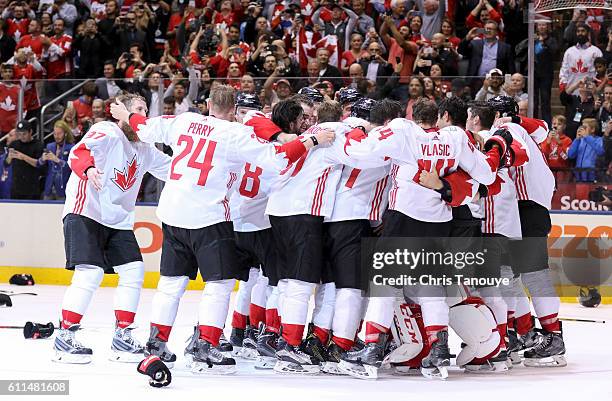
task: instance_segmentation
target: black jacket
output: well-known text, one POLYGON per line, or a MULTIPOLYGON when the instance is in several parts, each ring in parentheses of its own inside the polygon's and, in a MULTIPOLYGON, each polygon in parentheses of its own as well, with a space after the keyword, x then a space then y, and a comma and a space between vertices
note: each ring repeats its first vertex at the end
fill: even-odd
POLYGON ((331 65, 328 65, 323 75, 321 75, 319 81, 330 81, 333 85, 336 91, 343 87, 343 81, 340 77, 342 76, 338 68, 331 65))
MULTIPOLYGON (((393 69, 389 63, 379 64, 377 72, 376 82, 376 86, 380 88, 384 86, 388 79, 393 73, 393 69)), ((363 59, 358 62, 362 68, 364 75, 367 75, 368 68, 371 62, 363 59)))
MULTIPOLYGON (((469 60, 469 63, 467 75, 471 77, 478 76, 478 71, 482 61, 483 53, 483 46, 484 40, 476 40, 468 41, 464 39, 459 46, 459 53, 469 60)), ((513 52, 512 48, 504 42, 498 41, 496 68, 500 69, 504 74, 508 73, 513 74, 515 71, 513 52)))
POLYGON ((13 56, 16 45, 15 41, 8 35, 7 35, 5 31, 0 39, 0 62, 4 63, 9 60, 13 56))

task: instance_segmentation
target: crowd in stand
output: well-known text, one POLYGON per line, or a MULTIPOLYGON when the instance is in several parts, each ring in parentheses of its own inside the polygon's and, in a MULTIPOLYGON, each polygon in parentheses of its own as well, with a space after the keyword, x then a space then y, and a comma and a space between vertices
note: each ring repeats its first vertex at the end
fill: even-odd
MULTIPOLYGON (((526 1, 520 0, 167 0, 36 0, 22 1, 0 0, 0 151, 0 196, 21 199, 63 199, 64 186, 70 173, 65 162, 73 142, 78 141, 91 125, 106 118, 107 101, 123 90, 139 93, 147 100, 150 116, 193 111, 207 114, 206 101, 210 88, 219 83, 230 84, 240 91, 258 94, 268 112, 277 101, 290 97, 303 87, 312 86, 331 99, 341 87, 351 87, 374 99, 391 98, 403 101, 407 118, 411 117, 413 103, 423 96, 438 101, 449 95, 484 101, 498 94, 513 96, 527 115, 526 71, 527 46, 526 1), (27 120, 40 116, 40 107, 87 78, 77 99, 59 102, 61 117, 45 135, 47 144, 40 143, 31 135, 36 129, 27 120), (17 101, 21 78, 26 78, 23 121, 17 124, 17 101)), ((567 14, 544 15, 536 25, 534 99, 534 113, 554 127, 542 150, 552 167, 563 170, 577 166, 577 171, 556 177, 576 181, 610 181, 612 144, 610 137, 612 109, 612 29, 608 29, 612 13, 604 10, 576 8, 567 14), (562 59, 559 80, 560 99, 565 108, 564 115, 551 116, 551 97, 555 62, 562 59)))

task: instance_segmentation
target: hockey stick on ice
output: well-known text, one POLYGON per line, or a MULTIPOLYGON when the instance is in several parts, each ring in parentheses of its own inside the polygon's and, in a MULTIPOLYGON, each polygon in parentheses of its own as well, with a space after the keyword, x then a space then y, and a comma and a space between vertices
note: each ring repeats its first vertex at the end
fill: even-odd
POLYGON ((558 320, 565 321, 581 322, 594 323, 600 323, 604 324, 607 322, 604 320, 594 320, 588 319, 570 318, 566 318, 562 317, 558 320))
POLYGON ((35 296, 39 295, 37 293, 29 292, 25 292, 17 293, 13 291, 1 290, 0 289, 0 293, 3 293, 10 296, 23 295, 31 295, 35 296))

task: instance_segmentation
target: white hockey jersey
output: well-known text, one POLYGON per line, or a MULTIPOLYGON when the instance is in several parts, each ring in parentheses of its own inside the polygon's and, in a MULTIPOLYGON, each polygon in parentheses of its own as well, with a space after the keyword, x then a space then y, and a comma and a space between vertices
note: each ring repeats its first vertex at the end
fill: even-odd
POLYGON ((129 230, 133 229, 135 204, 144 173, 149 172, 158 179, 165 180, 170 166, 170 158, 151 144, 140 142, 130 142, 117 124, 105 121, 94 124, 78 144, 71 149, 68 162, 73 172, 70 177, 66 189, 66 199, 62 216, 72 213, 88 217, 103 225, 116 229, 129 230), (102 172, 102 188, 99 192, 89 183, 84 171, 93 165, 102 172))
MULTIPOLYGON (((602 52, 597 46, 591 45, 587 47, 584 45, 574 45, 566 50, 563 59, 559 75, 559 79, 561 90, 563 90, 574 83, 579 81, 585 77, 589 77, 594 78, 596 74, 594 62, 595 58, 602 57, 602 52)), ((578 88, 571 94, 574 95, 578 95, 578 88)))
POLYGON ((202 228, 224 221, 231 221, 231 214, 229 202, 230 190, 238 178, 236 171, 240 171, 246 163, 279 172, 286 169, 307 151, 304 145, 298 140, 279 146, 256 137, 252 128, 238 123, 225 121, 212 117, 189 112, 176 116, 164 116, 147 119, 133 114, 129 122, 143 142, 162 142, 172 147, 174 155, 166 184, 162 192, 157 210, 157 214, 161 221, 169 225, 190 229, 202 228))
POLYGON ((325 218, 325 222, 332 222, 365 219, 366 220, 377 221, 382 219, 382 215, 388 204, 389 178, 389 165, 364 169, 353 167, 357 163, 346 154, 344 148, 350 140, 359 140, 367 136, 361 131, 350 131, 350 128, 338 129, 340 123, 324 123, 319 125, 322 128, 330 128, 335 130, 336 138, 332 145, 325 149, 325 162, 343 164, 341 176, 336 189, 334 206, 331 215, 325 218))
MULTIPOLYGON (((290 216, 304 214, 327 217, 331 216, 334 205, 336 188, 341 177, 342 166, 339 162, 328 157, 328 148, 333 145, 325 145, 312 149, 290 168, 277 183, 270 194, 266 210, 266 215, 279 216, 290 216)), ((307 138, 324 129, 333 129, 336 134, 335 142, 352 128, 342 123, 326 123, 310 127, 302 136, 307 138)))
POLYGON ((511 167, 509 170, 510 176, 514 182, 516 187, 517 196, 519 200, 531 200, 545 207, 550 211, 553 193, 555 189, 555 178, 547 163, 546 159, 536 141, 524 128, 517 124, 512 123, 502 124, 501 127, 506 128, 515 136, 519 136, 527 146, 529 153, 529 162, 519 167, 511 167))
POLYGON ((391 187, 389 194, 389 209, 398 211, 417 220, 429 222, 446 222, 452 219, 451 207, 442 200, 439 194, 418 184, 420 171, 425 170, 431 171, 435 168, 440 176, 444 176, 460 167, 477 181, 487 185, 494 181, 497 166, 490 165, 486 157, 472 146, 466 136, 459 127, 447 127, 435 133, 427 133, 413 122, 406 119, 399 118, 391 121, 388 125, 372 130, 365 139, 349 141, 344 149, 347 155, 359 161, 362 167, 371 167, 384 166, 390 159, 391 165, 390 173, 391 187))

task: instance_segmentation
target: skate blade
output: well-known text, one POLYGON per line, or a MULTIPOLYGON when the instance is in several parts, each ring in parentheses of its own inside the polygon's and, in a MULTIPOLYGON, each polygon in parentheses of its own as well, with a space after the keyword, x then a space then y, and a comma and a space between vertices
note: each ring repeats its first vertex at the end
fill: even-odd
POLYGON ((72 364, 86 364, 91 363, 92 359, 92 355, 78 355, 65 353, 56 351, 53 357, 52 356, 52 361, 57 363, 72 364))
POLYGON ((442 366, 441 367, 427 368, 421 367, 421 374, 425 377, 429 379, 447 380, 448 376, 448 371, 446 367, 442 366))
POLYGON ((535 359, 526 358, 523 362, 525 366, 530 367, 563 367, 567 366, 567 362, 564 355, 555 355, 550 357, 545 358, 535 359))
POLYGON ((193 365, 193 356, 189 354, 186 354, 184 355, 185 359, 185 367, 188 369, 192 369, 193 365))
POLYGON ((270 370, 274 368, 278 359, 274 357, 270 357, 260 356, 256 359, 255 369, 266 370, 270 370))
POLYGON ((508 367, 505 361, 501 361, 499 362, 493 362, 488 364, 478 365, 467 365, 463 366, 465 373, 490 374, 493 373, 502 373, 508 371, 508 367))
POLYGON ((256 360, 259 355, 255 348, 242 347, 242 349, 240 355, 238 355, 238 357, 249 360, 256 360))
POLYGON ((320 373, 320 365, 301 365, 296 363, 285 361, 278 360, 273 368, 275 372, 285 374, 299 374, 312 375, 320 373))
POLYGON ((513 365, 517 365, 522 363, 522 359, 518 352, 511 352, 509 355, 510 360, 513 365))
POLYGON ((113 362, 126 363, 138 363, 145 358, 144 353, 145 352, 135 353, 124 352, 113 350, 109 356, 109 360, 113 362))
POLYGON ((353 377, 361 379, 370 380, 374 380, 378 378, 378 368, 374 366, 370 365, 361 365, 352 363, 345 361, 340 361, 338 364, 338 369, 342 372, 353 377))
POLYGON ((404 376, 420 376, 421 372, 419 368, 415 368, 407 366, 394 366, 393 369, 393 375, 404 376))
POLYGON ((347 375, 339 369, 338 364, 338 362, 323 362, 321 365, 321 371, 328 374, 339 375, 347 375))
POLYGON ((236 365, 210 365, 205 362, 196 362, 192 362, 191 372, 194 374, 199 374, 222 375, 228 375, 236 373, 236 365))

